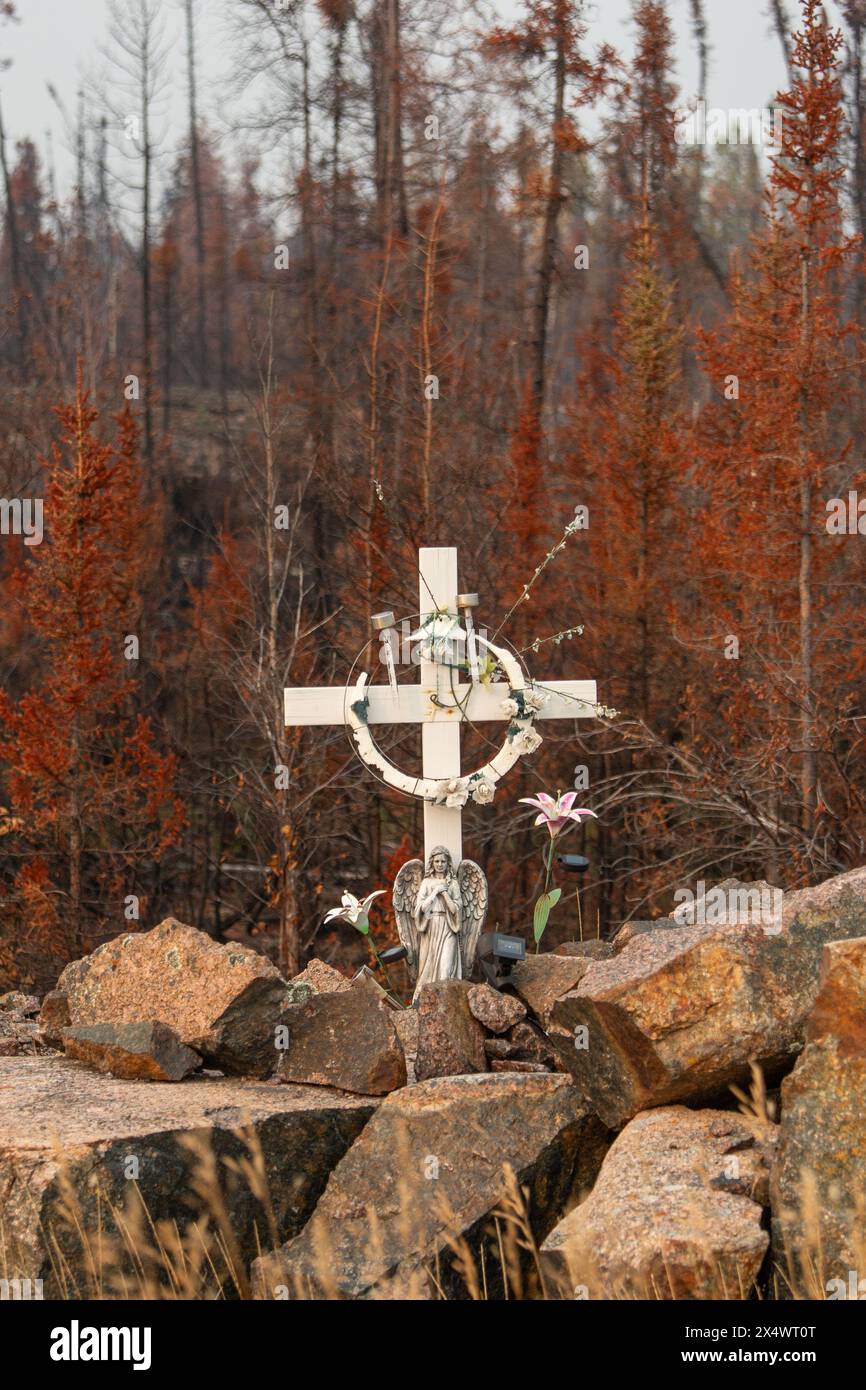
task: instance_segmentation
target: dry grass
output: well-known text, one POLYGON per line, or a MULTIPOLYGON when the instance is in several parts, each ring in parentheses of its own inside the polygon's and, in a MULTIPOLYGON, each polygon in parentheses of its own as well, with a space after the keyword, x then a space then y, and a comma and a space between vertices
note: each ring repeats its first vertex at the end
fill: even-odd
MULTIPOLYGON (((88 1173, 77 1168, 59 1148, 54 1149, 56 1195, 46 1215, 33 1214, 48 1261, 52 1296, 68 1299, 157 1299, 184 1300, 250 1297, 248 1261, 243 1255, 231 1218, 231 1200, 220 1162, 235 1184, 244 1183, 264 1212, 262 1239, 256 1228, 257 1254, 278 1244, 279 1238, 257 1134, 250 1123, 232 1131, 243 1147, 241 1157, 224 1156, 219 1162, 205 1135, 182 1136, 179 1141, 190 1157, 188 1189, 179 1197, 179 1205, 190 1208, 190 1219, 153 1219, 137 1181, 129 1180, 123 1204, 111 1200, 99 1184, 91 1185, 88 1173)), ((0 1278, 14 1278, 10 1237, 0 1230, 0 1278)), ((14 1266, 21 1267, 20 1253, 14 1266)))
MULTIPOLYGON (((130 1181, 123 1205, 111 1201, 57 1150, 56 1199, 41 1226, 41 1240, 48 1257, 52 1295, 68 1299, 248 1299, 254 1296, 249 1277, 249 1255, 232 1223, 232 1201, 242 1184, 263 1215, 253 1232, 254 1256, 278 1247, 286 1235, 278 1229, 262 1151, 254 1128, 249 1122, 232 1132, 240 1142, 240 1155, 217 1157, 205 1135, 188 1135, 180 1141, 189 1158, 187 1190, 177 1199, 190 1210, 189 1219, 154 1220, 136 1181, 130 1181)), ((558 1267, 540 1254, 529 1217, 529 1195, 510 1166, 504 1165, 500 1198, 488 1217, 466 1232, 444 1199, 401 1178, 398 1183, 400 1245, 407 1250, 423 1248, 422 1214, 432 1200, 441 1235, 441 1250, 402 1273, 389 1296, 403 1299, 562 1300, 579 1296, 558 1267)), ((804 1172, 796 1217, 802 1239, 751 1288, 732 1288, 724 1269, 717 1267, 719 1286, 729 1298, 826 1299, 829 1277, 822 1245, 822 1215, 815 1176, 804 1172)), ((303 1300, 340 1298, 328 1225, 314 1216, 310 1224, 313 1275, 294 1280, 290 1296, 303 1300)), ((762 1075, 755 1068, 749 1093, 736 1092, 740 1109, 762 1145, 773 1141, 774 1117, 762 1075)), ((380 1269, 385 1262, 383 1230, 375 1210, 367 1209, 368 1243, 363 1262, 380 1269)), ((637 1295, 633 1284, 610 1290, 613 1299, 670 1299, 673 1277, 652 1280, 637 1295)), ((858 1270, 866 1271, 866 1196, 858 1208, 852 1240, 858 1270)), ((0 1228, 0 1279, 15 1277, 4 1232, 0 1228)), ((407 1133, 397 1139, 399 1172, 410 1173, 409 1138, 407 1133)))
MULTIPOLYGON (((256 1255, 281 1244, 261 1150, 254 1128, 250 1124, 232 1132, 244 1143, 243 1157, 218 1159, 205 1135, 188 1135, 179 1140, 190 1158, 188 1187, 181 1201, 191 1209, 190 1219, 154 1220, 137 1182, 131 1179, 122 1205, 110 1199, 56 1149, 56 1197, 38 1227, 50 1270, 51 1296, 63 1299, 179 1300, 252 1298, 249 1271, 231 1216, 231 1203, 221 1165, 254 1196, 265 1215, 264 1230, 255 1232, 256 1255)), ((451 1298, 458 1287, 463 1298, 482 1301, 494 1296, 512 1299, 548 1297, 541 1262, 528 1217, 526 1192, 521 1190, 513 1171, 505 1165, 501 1200, 472 1242, 460 1230, 458 1221, 441 1198, 437 1198, 437 1216, 443 1227, 443 1251, 410 1271, 399 1287, 400 1298, 451 1298)), ((294 1298, 339 1299, 328 1227, 313 1217, 310 1227, 314 1256, 314 1279, 298 1279, 291 1291, 294 1298)), ((410 1249, 418 1238, 419 1191, 403 1180, 400 1185, 400 1233, 410 1249)), ((382 1231, 375 1211, 368 1209, 369 1245, 365 1255, 374 1265, 382 1259, 382 1231)), ((0 1278, 13 1279, 20 1268, 0 1230, 0 1278)), ((431 1200, 428 1186, 423 1200, 431 1200)))

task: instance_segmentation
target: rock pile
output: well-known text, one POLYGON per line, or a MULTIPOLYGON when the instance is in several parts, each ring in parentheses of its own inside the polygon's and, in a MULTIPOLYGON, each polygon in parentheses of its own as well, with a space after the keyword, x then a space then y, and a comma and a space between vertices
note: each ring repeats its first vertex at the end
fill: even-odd
MULTIPOLYGON (((201 1239, 190 1238, 189 1259, 200 1261, 209 1221, 217 1233, 234 1241, 240 1263, 232 1272, 222 1271, 227 1293, 235 1291, 232 1278, 245 1276, 272 1224, 282 1239, 303 1229, 334 1167, 374 1113, 375 1101, 321 1088, 275 1086, 263 1081, 191 1078, 178 1085, 113 1079, 59 1056, 0 1058, 0 1230, 2 1230, 4 1278, 43 1279, 45 1297, 95 1297, 101 1287, 117 1295, 124 1279, 127 1297, 142 1291, 138 1263, 152 1243, 147 1232, 198 1223, 201 1239), (124 1216, 124 1225, 145 1225, 141 1246, 133 1259, 122 1238, 114 1214, 124 1216), (267 1193, 244 1179, 242 1165, 252 1163, 267 1178, 267 1193), (223 1195, 230 1210, 230 1230, 219 1233, 220 1201, 223 1195)), ((217 1260, 221 1242, 212 1247, 217 1260)))
POLYGON ((757 920, 749 905, 775 890, 730 879, 667 920, 627 924, 612 942, 571 942, 517 964, 503 989, 459 980, 423 987, 416 1007, 403 1011, 368 972, 350 980, 319 960, 291 981, 248 947, 223 946, 171 918, 149 933, 126 935, 67 967, 44 1001, 20 994, 0 996, 0 1221, 7 1267, 63 1288, 92 1278, 94 1251, 81 1248, 81 1230, 100 1212, 120 1210, 129 1195, 129 1164, 153 1220, 236 1222, 234 1287, 264 1298, 424 1298, 514 1295, 603 1298, 847 1297, 866 1270, 866 867, 785 897, 770 919, 757 920), (211 1149, 210 1179, 231 1192, 213 1217, 199 1170, 203 1143, 211 1149), (72 1189, 80 1194, 77 1225, 57 1216, 72 1189))
POLYGON ((39 1026, 35 1016, 39 1013, 40 1005, 38 997, 14 991, 0 995, 0 1056, 36 1055, 51 1050, 41 1037, 39 1026))
POLYGON ((770 1241, 762 1223, 768 1199, 769 1135, 761 1146, 752 1128, 736 1113, 674 1106, 645 1111, 627 1124, 608 1152, 591 1195, 558 1225, 542 1247, 543 1257, 565 1296, 614 1299, 744 1299, 752 1293, 770 1241))
POLYGON ((643 1109, 676 1101, 707 1103, 725 1095, 732 1082, 741 1085, 748 1080, 752 1063, 757 1063, 772 1082, 791 1066, 803 1042, 805 1022, 817 991, 821 954, 826 943, 866 932, 866 898, 838 881, 837 898, 825 907, 804 893, 779 925, 766 928, 756 923, 690 925, 638 934, 612 960, 592 962, 574 987, 546 1005, 550 1035, 558 1055, 602 1118, 615 1129, 643 1109))
POLYGON ((496 990, 486 984, 472 985, 467 981, 449 980, 425 986, 420 991, 417 1010, 418 1032, 414 1069, 416 1080, 483 1072, 549 1072, 555 1069, 555 1054, 542 1030, 527 1019, 527 1008, 520 998, 496 990))
POLYGON ((786 1287, 800 1297, 849 1296, 853 1281, 856 1297, 866 1294, 866 1217, 866 936, 858 939, 832 942, 824 948, 820 987, 806 1026, 806 1046, 782 1085, 780 1137, 772 1178, 774 1248, 786 1287))
MULTIPOLYGON (((433 1298, 448 1293, 474 1291, 484 1278, 495 1283, 499 1266, 496 1230, 485 1231, 490 1215, 508 1194, 503 1182, 503 1164, 516 1176, 515 1194, 527 1190, 526 1222, 537 1240, 543 1238, 565 1206, 591 1187, 606 1145, 605 1131, 565 1076, 500 1076, 476 1074, 434 1079, 389 1095, 332 1174, 312 1220, 299 1237, 254 1264, 254 1288, 259 1297, 433 1298), (453 1266, 449 1257, 456 1247, 462 1258, 453 1266)), ((511 1218, 502 1216, 511 1246, 511 1218)))
MULTIPOLYGON (((159 1022, 169 1025, 181 1042, 199 1054, 209 1065, 227 1074, 266 1077, 276 1065, 275 1032, 291 1002, 287 985, 273 963, 252 949, 238 945, 221 946, 193 928, 169 918, 150 932, 124 935, 101 946, 89 956, 70 964, 61 974, 56 990, 65 997, 70 1026, 159 1022)), ((56 1012, 63 1007, 63 1000, 52 999, 50 1028, 57 1029, 56 1012)))

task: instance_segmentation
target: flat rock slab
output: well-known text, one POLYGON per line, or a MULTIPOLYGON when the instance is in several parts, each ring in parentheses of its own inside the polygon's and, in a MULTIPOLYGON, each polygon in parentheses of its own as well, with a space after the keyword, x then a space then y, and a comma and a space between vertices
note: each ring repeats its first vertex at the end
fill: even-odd
POLYGON ((608 1152, 591 1195, 560 1222, 541 1248, 548 1274, 563 1296, 597 1299, 744 1299, 752 1292, 768 1246, 768 1235, 762 1228, 762 1200, 766 1200, 768 1158, 741 1116, 728 1111, 691 1111, 679 1105, 641 1113, 627 1125, 608 1152))
POLYGON ((464 1238, 480 1280, 482 1245, 489 1292, 494 1288, 500 1268, 496 1237, 486 1234, 489 1214, 498 1206, 506 1189, 505 1164, 529 1192, 528 1219, 537 1239, 543 1238, 577 1193, 590 1188, 607 1145, 606 1131, 584 1105, 566 1076, 490 1074, 433 1079, 391 1094, 331 1176, 313 1219, 298 1238, 254 1263, 253 1290, 261 1298, 328 1297, 370 1299, 431 1296, 431 1290, 465 1291, 464 1279, 455 1268, 449 1239, 464 1238))
POLYGON ((728 878, 712 886, 695 900, 680 904, 670 915, 669 922, 679 925, 741 925, 752 924, 766 926, 776 925, 781 919, 776 909, 783 897, 781 890, 765 881, 742 881, 735 878, 728 878))
POLYGON ((776 910, 783 898, 781 891, 764 881, 743 881, 730 877, 716 884, 692 901, 682 903, 667 917, 630 921, 624 924, 616 934, 613 944, 614 952, 618 953, 633 939, 648 932, 673 929, 685 926, 756 925, 764 927, 778 925, 781 919, 776 910))
POLYGON ((592 938, 582 941, 569 941, 561 943, 553 949, 553 955, 584 957, 590 959, 609 959, 614 953, 614 948, 612 942, 601 939, 592 938))
POLYGON ((250 1159, 249 1145, 235 1132, 251 1124, 261 1157, 256 1160, 270 1195, 277 1230, 287 1238, 297 1233, 310 1215, 330 1173, 374 1112, 375 1102, 319 1088, 290 1087, 255 1081, 189 1079, 181 1085, 117 1080, 88 1070, 83 1065, 56 1055, 0 1060, 0 1260, 7 1278, 43 1278, 46 1297, 92 1296, 99 1287, 108 1287, 124 1269, 135 1291, 138 1278, 122 1262, 100 1254, 99 1226, 113 1230, 111 1211, 134 1206, 136 1184, 153 1221, 177 1222, 182 1228, 208 1210, 207 1200, 192 1190, 203 1161, 186 1146, 191 1142, 215 1156, 221 1189, 225 1194, 244 1276, 247 1261, 271 1242, 269 1217, 250 1184, 226 1165, 250 1159), (64 1218, 61 1189, 64 1171, 75 1197, 84 1238, 64 1218))
MULTIPOLYGON (((784 925, 788 925, 797 918, 816 913, 838 912, 850 923, 852 913, 858 913, 858 902, 860 919, 866 929, 862 906, 866 901, 866 865, 829 878, 819 885, 784 893, 783 898, 782 920, 784 925)), ((849 930, 844 933, 848 937, 866 934, 865 928, 863 932, 849 930)))
POLYGON ((681 1100, 704 1101, 723 1095, 731 1084, 748 1081, 753 1060, 772 1078, 791 1066, 804 1041, 806 1019, 817 992, 822 949, 826 942, 866 934, 866 879, 857 891, 840 881, 839 890, 816 910, 803 899, 799 911, 772 931, 757 925, 689 926, 637 935, 613 960, 592 962, 574 989, 554 1003, 548 1032, 564 1065, 609 1127, 618 1128, 640 1110, 681 1100))
POLYGON ((269 960, 252 949, 238 945, 220 945, 201 932, 170 918, 149 932, 128 934, 105 943, 92 954, 65 967, 57 987, 67 997, 70 1026, 109 1023, 119 1024, 159 1021, 173 1028, 182 1042, 201 1054, 209 1064, 229 1074, 262 1077, 271 1074, 278 1060, 275 1030, 289 998, 286 982, 269 960))
POLYGON ((791 1074, 783 1081, 780 1133, 772 1175, 773 1242, 781 1292, 809 1299, 862 1297, 866 1243, 866 938, 827 945, 822 959, 821 986, 806 1027, 808 1041, 791 1074))
POLYGON ((511 1072, 518 1073, 549 1073, 549 1068, 542 1063, 506 1058, 492 1058, 491 1063, 491 1071, 505 1073, 511 1072))
POLYGON ((143 1022, 123 1025, 104 1024, 72 1027, 63 1032, 63 1042, 67 1056, 116 1077, 149 1081, 177 1082, 199 1068, 202 1060, 198 1053, 181 1042, 172 1029, 163 1023, 143 1022))

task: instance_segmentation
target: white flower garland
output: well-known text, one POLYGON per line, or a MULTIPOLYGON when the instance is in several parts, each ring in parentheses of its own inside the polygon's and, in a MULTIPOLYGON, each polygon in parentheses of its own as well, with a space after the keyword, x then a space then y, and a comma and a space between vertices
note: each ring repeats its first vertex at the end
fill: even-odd
POLYGON ((508 678, 509 697, 502 702, 502 710, 510 719, 504 742, 498 753, 477 771, 460 777, 441 779, 419 778, 403 772, 388 760, 375 743, 366 718, 369 702, 367 673, 361 673, 354 688, 354 699, 347 693, 346 721, 352 731, 359 755, 367 765, 377 770, 388 785, 438 805, 463 808, 470 798, 480 805, 490 804, 494 799, 497 782, 520 758, 536 751, 543 741, 533 726, 534 719, 550 696, 528 683, 519 659, 508 651, 495 646, 477 632, 476 641, 484 645, 508 678))

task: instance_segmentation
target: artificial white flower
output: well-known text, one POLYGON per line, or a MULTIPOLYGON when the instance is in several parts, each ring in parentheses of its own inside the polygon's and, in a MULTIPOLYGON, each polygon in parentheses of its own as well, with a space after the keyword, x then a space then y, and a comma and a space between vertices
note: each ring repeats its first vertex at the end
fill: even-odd
POLYGON ((540 746, 543 741, 542 737, 532 728, 526 728, 516 735, 514 741, 514 745, 520 755, 525 755, 533 753, 540 746))
POLYGON ((517 716, 519 713, 519 707, 517 701, 512 698, 507 698, 501 702, 500 707, 504 714, 510 716, 517 716))
MULTIPOLYGON (((427 639, 438 640, 454 634, 454 630, 459 628, 459 621, 456 616, 446 613, 429 615, 414 633, 410 634, 412 640, 418 640, 427 639)), ((456 640, 465 640, 465 635, 460 629, 460 635, 456 640)))
POLYGON ((578 794, 575 790, 562 794, 558 794, 555 798, 546 792, 539 792, 535 798, 520 798, 521 803, 533 805, 540 813, 534 822, 536 826, 545 825, 552 839, 556 838, 574 823, 580 823, 583 816, 596 817, 596 813, 586 808, 574 808, 574 802, 578 794))
POLYGON ((326 924, 338 919, 344 920, 359 929, 362 933, 366 934, 368 930, 368 919, 370 906, 376 897, 384 894, 386 890, 376 890, 360 900, 346 890, 342 895, 342 906, 330 909, 326 914, 324 920, 326 924))
POLYGON ((468 786, 463 778, 440 781, 435 798, 436 804, 442 804, 450 808, 461 808, 465 806, 469 796, 468 786))
POLYGON ((496 787, 493 781, 484 778, 475 783, 471 794, 474 801, 479 804, 485 805, 491 803, 494 798, 496 787))
POLYGON ((549 693, 534 688, 524 691, 524 704, 527 709, 537 711, 541 709, 548 703, 549 697, 549 693))

